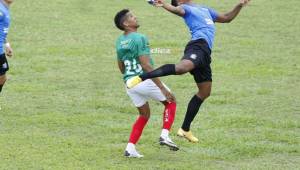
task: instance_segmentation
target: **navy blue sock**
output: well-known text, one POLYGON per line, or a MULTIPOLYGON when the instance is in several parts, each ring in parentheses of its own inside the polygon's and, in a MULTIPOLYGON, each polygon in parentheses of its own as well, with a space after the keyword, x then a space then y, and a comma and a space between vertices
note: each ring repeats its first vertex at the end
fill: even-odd
POLYGON ((144 81, 144 80, 158 77, 166 76, 170 75, 174 75, 176 74, 175 65, 176 64, 168 64, 164 65, 150 72, 142 74, 141 76, 140 74, 140 78, 144 81))
POLYGON ((203 100, 196 95, 194 96, 193 96, 188 105, 187 111, 185 117, 184 121, 181 128, 185 131, 189 131, 190 130, 190 126, 193 120, 197 114, 199 110, 201 105, 203 102, 203 100))

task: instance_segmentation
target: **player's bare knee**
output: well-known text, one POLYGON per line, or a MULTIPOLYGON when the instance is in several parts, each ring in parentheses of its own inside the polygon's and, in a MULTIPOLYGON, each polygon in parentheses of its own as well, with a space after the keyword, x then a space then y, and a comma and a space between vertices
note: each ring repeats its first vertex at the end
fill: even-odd
POLYGON ((207 92, 206 96, 205 94, 205 98, 206 100, 209 96, 210 98, 211 92, 207 92))
POLYGON ((193 62, 192 62, 189 60, 181 60, 180 63, 176 64, 175 66, 176 74, 180 75, 183 74, 184 74, 194 69, 194 65, 193 62))
POLYGON ((176 65, 175 67, 176 73, 177 75, 181 75, 187 73, 189 70, 185 67, 181 65, 176 65))
POLYGON ((205 100, 210 96, 211 92, 203 92, 205 93, 201 92, 198 92, 197 96, 200 98, 202 98, 200 99, 204 101, 205 100))

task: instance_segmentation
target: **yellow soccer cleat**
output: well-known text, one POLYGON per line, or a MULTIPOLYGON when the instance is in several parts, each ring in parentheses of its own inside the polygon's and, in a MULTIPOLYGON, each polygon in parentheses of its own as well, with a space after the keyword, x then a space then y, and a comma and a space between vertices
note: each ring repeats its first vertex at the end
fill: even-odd
POLYGON ((177 133, 178 136, 183 137, 190 141, 190 142, 197 143, 199 141, 197 137, 196 139, 195 135, 194 137, 191 131, 187 131, 189 132, 182 130, 184 129, 180 128, 177 133))
POLYGON ((127 89, 128 87, 129 89, 132 88, 143 81, 142 80, 139 76, 135 76, 131 78, 129 78, 126 82, 127 89))

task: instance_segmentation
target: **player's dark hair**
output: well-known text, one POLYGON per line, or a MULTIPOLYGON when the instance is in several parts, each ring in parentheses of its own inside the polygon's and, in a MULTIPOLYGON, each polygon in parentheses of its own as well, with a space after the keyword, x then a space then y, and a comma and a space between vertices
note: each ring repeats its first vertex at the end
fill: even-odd
POLYGON ((171 6, 172 5, 176 7, 178 6, 178 4, 177 0, 172 0, 171 2, 171 6))
POLYGON ((123 23, 126 18, 126 15, 129 11, 129 9, 124 9, 120 11, 116 14, 116 15, 114 19, 115 25, 115 26, 121 30, 125 30, 124 29, 123 23))

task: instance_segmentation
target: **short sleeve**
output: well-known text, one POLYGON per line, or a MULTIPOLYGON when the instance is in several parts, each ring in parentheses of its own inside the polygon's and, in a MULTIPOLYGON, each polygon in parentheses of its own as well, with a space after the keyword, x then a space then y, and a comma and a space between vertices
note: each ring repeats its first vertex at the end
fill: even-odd
POLYGON ((180 5, 183 9, 185 12, 184 16, 188 16, 191 12, 191 10, 189 6, 184 4, 180 5))
POLYGON ((120 48, 119 45, 120 44, 118 39, 115 44, 115 47, 117 56, 117 60, 120 60, 121 62, 122 58, 121 52, 119 48, 120 48))
POLYGON ((215 10, 211 8, 207 8, 214 22, 215 22, 218 16, 218 14, 215 10))
POLYGON ((122 59, 122 58, 121 54, 119 50, 116 50, 117 56, 117 60, 121 61, 122 59))
POLYGON ((148 38, 144 36, 140 36, 137 40, 137 52, 138 56, 150 56, 150 47, 149 43, 148 38))

